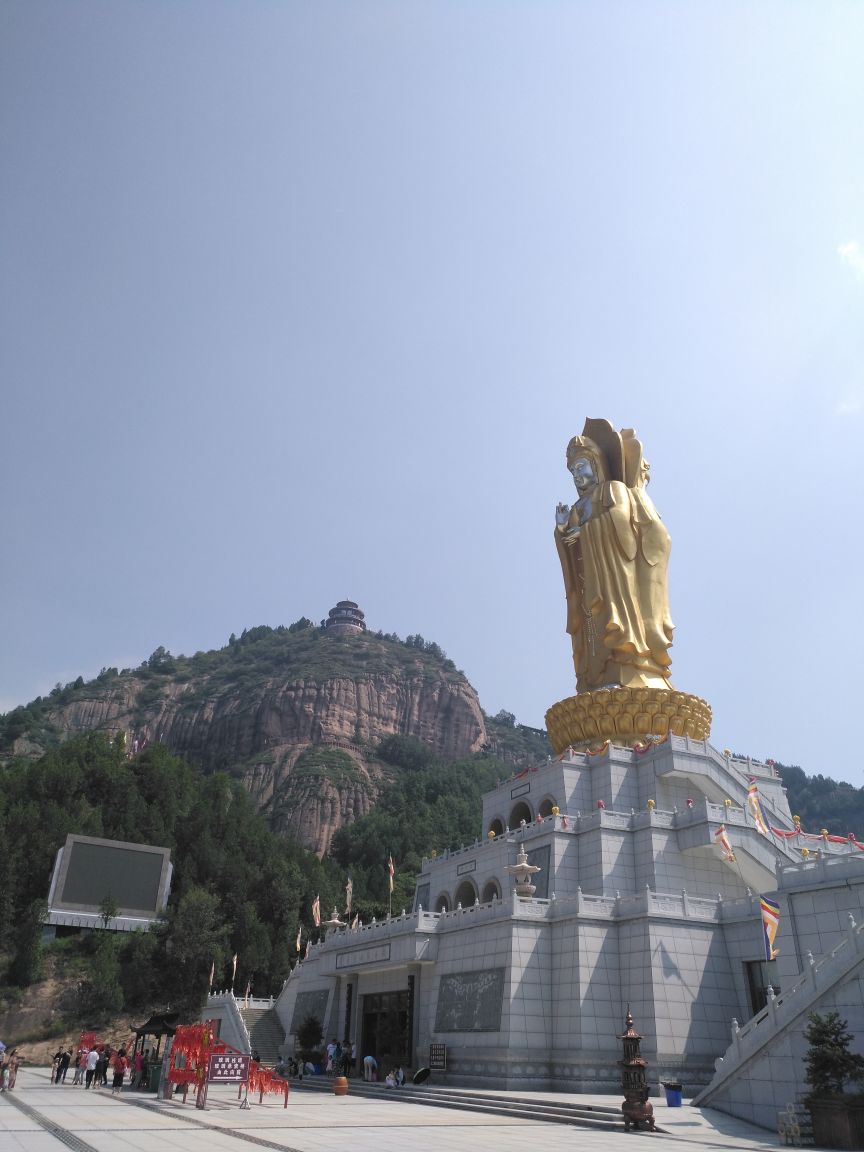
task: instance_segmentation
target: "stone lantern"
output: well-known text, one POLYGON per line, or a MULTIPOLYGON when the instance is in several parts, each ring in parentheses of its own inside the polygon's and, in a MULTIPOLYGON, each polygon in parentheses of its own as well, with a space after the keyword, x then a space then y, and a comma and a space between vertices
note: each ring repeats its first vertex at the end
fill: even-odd
POLYGON ((529 864, 526 850, 523 843, 517 855, 517 861, 515 865, 506 866, 506 870, 516 880, 515 891, 518 896, 528 898, 532 897, 537 887, 531 881, 531 876, 541 870, 539 866, 529 864))

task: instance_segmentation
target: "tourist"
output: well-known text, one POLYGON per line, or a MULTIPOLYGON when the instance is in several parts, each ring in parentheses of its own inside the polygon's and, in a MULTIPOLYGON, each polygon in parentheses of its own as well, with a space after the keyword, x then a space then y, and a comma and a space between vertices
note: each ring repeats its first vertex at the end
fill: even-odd
POLYGON ((64 1083, 72 1057, 72 1051, 69 1047, 62 1055, 58 1066, 57 1079, 57 1083, 64 1083))
POLYGON ((133 1074, 131 1084, 131 1089, 139 1089, 143 1075, 144 1063, 144 1056, 142 1050, 138 1049, 135 1053, 133 1063, 133 1074))
POLYGON ((99 1053, 95 1047, 87 1053, 87 1061, 85 1071, 85 1089, 90 1089, 93 1083, 99 1059, 99 1053))
POLYGON ((396 1085, 399 1087, 404 1086, 405 1080, 405 1074, 403 1069, 400 1065, 396 1072, 396 1085))
POLYGON ((73 1086, 80 1085, 83 1081, 83 1077, 87 1054, 85 1049, 81 1048, 77 1052, 74 1063, 75 1067, 73 1082, 73 1086))
POLYGON ((8 1079, 7 1086, 9 1090, 14 1089, 17 1077, 17 1071, 24 1058, 19 1054, 17 1049, 13 1049, 9 1055, 8 1066, 8 1079))
POLYGON ((9 1061, 9 1057, 5 1049, 0 1050, 0 1092, 6 1092, 9 1061))
POLYGON ((60 1062, 64 1053, 62 1047, 57 1050, 57 1051, 52 1058, 51 1079, 54 1084, 58 1084, 60 1081, 59 1072, 60 1062))
POLYGON ((377 1081, 377 1071, 378 1065, 375 1057, 371 1055, 366 1055, 363 1060, 363 1065, 364 1081, 369 1082, 377 1081))
POLYGON ((129 1067, 129 1062, 126 1056, 125 1048, 121 1048, 115 1056, 113 1060, 113 1069, 112 1094, 117 1094, 122 1091, 122 1087, 126 1073, 129 1067))
POLYGON ((357 1047, 356 1042, 351 1044, 350 1050, 351 1068, 351 1073, 355 1075, 357 1068, 357 1047))
POLYGON ((388 1088, 392 1088, 397 1086, 395 1070, 391 1069, 388 1073, 385 1079, 385 1086, 388 1088))

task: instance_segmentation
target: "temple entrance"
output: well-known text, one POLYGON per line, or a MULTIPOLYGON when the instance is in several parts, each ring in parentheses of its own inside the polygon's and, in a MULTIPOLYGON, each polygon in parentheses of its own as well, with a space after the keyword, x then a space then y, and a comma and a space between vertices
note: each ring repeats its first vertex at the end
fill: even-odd
POLYGON ((409 1042, 409 994, 407 990, 363 996, 361 1040, 361 1050, 358 1056, 360 1060, 367 1055, 373 1055, 378 1063, 379 1078, 383 1080, 389 1070, 401 1065, 407 1068, 409 1064, 408 1046, 409 1042))

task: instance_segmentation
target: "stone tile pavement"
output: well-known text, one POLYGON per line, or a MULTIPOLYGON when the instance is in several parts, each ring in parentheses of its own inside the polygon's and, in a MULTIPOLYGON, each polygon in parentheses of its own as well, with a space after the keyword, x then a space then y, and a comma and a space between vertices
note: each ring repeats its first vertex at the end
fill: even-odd
MULTIPOLYGON (((257 1146, 281 1152, 332 1152, 335 1146, 359 1152, 477 1152, 479 1143, 495 1152, 523 1152, 533 1144, 547 1152, 572 1152, 576 1140, 581 1152, 622 1152, 635 1138, 622 1130, 606 1132, 566 1125, 400 1102, 396 1095, 379 1098, 341 1097, 302 1088, 292 1088, 287 1110, 279 1097, 266 1097, 262 1105, 252 1098, 250 1111, 239 1109, 236 1088, 211 1086, 206 1112, 176 1098, 158 1102, 153 1095, 127 1092, 113 1097, 109 1089, 87 1090, 70 1085, 52 1086, 47 1068, 21 1068, 15 1092, 0 1095, 0 1152, 109 1152, 252 1152, 257 1146)), ((654 1106, 662 1134, 638 1134, 648 1141, 663 1140, 683 1152, 698 1149, 758 1150, 777 1147, 777 1136, 713 1111, 687 1107, 671 1109, 658 1099, 654 1106)), ((579 1097, 555 1093, 531 1093, 539 1099, 620 1106, 620 1096, 579 1097)))

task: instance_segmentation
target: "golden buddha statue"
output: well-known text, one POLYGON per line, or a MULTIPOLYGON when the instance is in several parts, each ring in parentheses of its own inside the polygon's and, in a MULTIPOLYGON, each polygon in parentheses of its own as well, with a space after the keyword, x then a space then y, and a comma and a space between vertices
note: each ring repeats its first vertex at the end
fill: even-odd
POLYGON ((650 735, 672 732, 704 739, 710 727, 710 709, 704 701, 673 690, 669 677, 673 625, 669 614, 667 574, 671 540, 646 490, 650 470, 632 428, 617 432, 607 420, 587 419, 581 436, 574 437, 567 446, 567 464, 579 496, 574 506, 557 505, 555 539, 563 573, 567 600, 567 630, 571 637, 578 695, 552 707, 546 715, 551 742, 557 749, 603 737, 632 744, 650 735))
POLYGON ((673 625, 669 615, 667 574, 671 540, 646 490, 650 470, 642 455, 642 447, 631 429, 617 433, 608 421, 588 419, 582 436, 573 437, 567 448, 567 464, 580 498, 572 507, 557 505, 555 539, 563 571, 567 602, 567 631, 571 634, 578 692, 613 686, 646 686, 668 689, 673 625))

